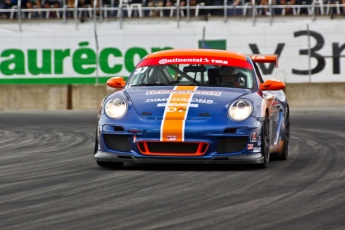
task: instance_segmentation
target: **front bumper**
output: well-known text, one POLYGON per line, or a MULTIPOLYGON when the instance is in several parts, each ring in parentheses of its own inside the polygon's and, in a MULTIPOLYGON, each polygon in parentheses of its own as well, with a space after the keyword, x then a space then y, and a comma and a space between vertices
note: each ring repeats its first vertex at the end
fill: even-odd
POLYGON ((173 163, 180 164, 260 164, 264 163, 264 159, 261 153, 250 154, 246 155, 229 156, 205 157, 153 157, 151 156, 139 157, 129 154, 116 154, 112 153, 104 152, 98 150, 95 154, 93 158, 97 161, 108 162, 114 162, 137 163, 170 163, 175 164, 173 163))
POLYGON ((184 141, 161 141, 161 120, 148 121, 135 123, 134 121, 123 122, 118 124, 99 122, 97 139, 98 147, 94 156, 95 160, 105 162, 152 163, 158 163, 217 164, 260 164, 264 162, 261 152, 261 143, 260 139, 261 127, 261 121, 253 117, 242 122, 230 123, 228 117, 222 122, 220 117, 217 121, 201 120, 186 121, 184 133, 184 141), (251 139, 253 134, 256 136, 255 141, 251 139))

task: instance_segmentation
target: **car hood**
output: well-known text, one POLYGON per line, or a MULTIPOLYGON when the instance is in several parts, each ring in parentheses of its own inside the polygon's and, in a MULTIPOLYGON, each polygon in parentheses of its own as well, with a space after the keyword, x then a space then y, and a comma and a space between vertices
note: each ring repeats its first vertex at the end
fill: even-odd
POLYGON ((184 95, 180 95, 181 91, 174 90, 174 87, 144 87, 146 88, 138 87, 131 87, 125 89, 123 93, 129 98, 139 116, 154 117, 158 119, 162 119, 167 106, 168 106, 173 110, 179 109, 188 111, 186 119, 200 118, 205 117, 210 117, 222 111, 226 112, 228 104, 236 99, 248 94, 252 93, 252 91, 248 89, 225 88, 203 87, 199 87, 195 90, 190 90, 182 91, 184 95), (185 98, 186 94, 189 98, 185 98), (171 103, 168 103, 169 99, 171 103))

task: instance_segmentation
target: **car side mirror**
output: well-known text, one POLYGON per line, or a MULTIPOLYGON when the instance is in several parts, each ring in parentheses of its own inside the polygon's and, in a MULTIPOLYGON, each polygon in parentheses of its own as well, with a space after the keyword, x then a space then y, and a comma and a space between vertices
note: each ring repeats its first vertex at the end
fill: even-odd
POLYGON ((108 79, 106 83, 109 87, 121 89, 125 87, 124 86, 126 82, 123 77, 114 77, 109 79, 108 79))
POLYGON ((271 79, 270 79, 266 81, 260 85, 260 87, 261 91, 270 90, 283 90, 285 87, 285 83, 279 80, 271 79))

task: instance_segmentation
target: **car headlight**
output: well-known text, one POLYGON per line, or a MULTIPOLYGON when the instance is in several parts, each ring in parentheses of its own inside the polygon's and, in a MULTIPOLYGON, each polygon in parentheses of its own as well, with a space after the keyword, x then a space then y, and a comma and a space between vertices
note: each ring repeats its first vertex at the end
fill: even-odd
POLYGON ((237 121, 241 121, 247 119, 251 114, 253 110, 253 106, 251 102, 248 100, 242 99, 238 99, 240 100, 237 100, 232 103, 231 104, 228 109, 228 114, 233 120, 237 121))
POLYGON ((118 98, 113 98, 115 99, 111 99, 106 103, 105 108, 105 112, 108 117, 117 119, 123 117, 127 110, 127 103, 124 99, 118 98))

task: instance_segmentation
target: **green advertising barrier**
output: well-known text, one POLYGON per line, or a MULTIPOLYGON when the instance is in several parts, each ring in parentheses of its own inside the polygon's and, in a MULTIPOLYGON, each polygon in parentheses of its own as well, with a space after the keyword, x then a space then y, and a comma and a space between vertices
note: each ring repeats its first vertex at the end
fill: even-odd
POLYGON ((198 47, 201 49, 215 49, 226 50, 226 40, 199 40, 198 43, 198 47))
POLYGON ((86 84, 105 83, 110 77, 119 76, 127 77, 120 73, 126 72, 127 76, 135 67, 135 57, 143 58, 147 55, 156 51, 174 49, 171 47, 153 47, 149 50, 139 47, 134 47, 127 49, 124 53, 121 49, 114 47, 107 47, 100 50, 97 55, 96 51, 89 47, 89 42, 79 42, 79 49, 73 50, 69 48, 65 49, 44 49, 40 50, 34 49, 23 50, 19 49, 7 49, 0 51, 0 84, 86 84), (122 59, 122 63, 110 64, 109 59, 110 57, 122 59), (66 68, 74 74, 67 74, 66 68))

